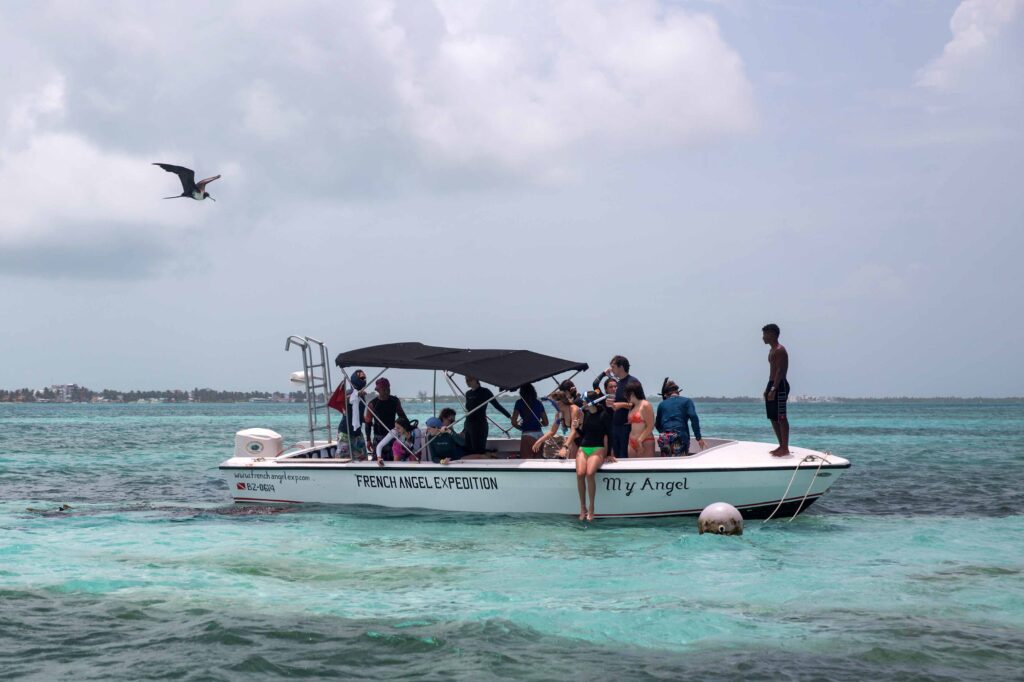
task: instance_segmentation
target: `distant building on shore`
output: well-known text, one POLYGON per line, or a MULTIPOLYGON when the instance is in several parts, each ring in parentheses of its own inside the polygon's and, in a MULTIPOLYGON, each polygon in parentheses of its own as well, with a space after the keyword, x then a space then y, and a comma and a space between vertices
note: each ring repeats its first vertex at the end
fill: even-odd
POLYGON ((77 384, 56 384, 49 387, 53 395, 52 400, 56 402, 72 402, 77 399, 80 388, 77 384))

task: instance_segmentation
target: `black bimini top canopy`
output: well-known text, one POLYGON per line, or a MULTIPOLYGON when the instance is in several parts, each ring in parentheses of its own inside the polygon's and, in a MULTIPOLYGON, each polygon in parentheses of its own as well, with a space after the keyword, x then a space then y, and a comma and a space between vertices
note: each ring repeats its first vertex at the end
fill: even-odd
POLYGON ((515 389, 523 384, 535 382, 568 371, 580 371, 588 369, 588 364, 553 357, 526 350, 466 349, 429 346, 416 342, 408 342, 373 346, 341 353, 336 357, 336 365, 342 368, 361 366, 403 369, 440 370, 473 377, 502 389, 515 389))

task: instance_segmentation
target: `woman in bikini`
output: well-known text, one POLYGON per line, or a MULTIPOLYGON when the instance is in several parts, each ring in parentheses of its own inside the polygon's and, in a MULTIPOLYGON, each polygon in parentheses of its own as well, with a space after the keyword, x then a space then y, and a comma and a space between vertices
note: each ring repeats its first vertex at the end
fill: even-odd
MULTIPOLYGON (((578 489, 581 508, 579 519, 593 521, 595 512, 596 474, 606 460, 606 456, 612 423, 612 413, 596 402, 603 394, 598 390, 588 392, 586 396, 587 402, 583 410, 583 418, 578 437, 578 448, 576 456, 576 469, 578 489), (586 505, 589 494, 589 507, 586 505)), ((615 457, 609 454, 606 461, 615 462, 615 457)))
POLYGON ((652 405, 645 398, 641 383, 634 379, 629 379, 623 388, 624 396, 631 406, 627 418, 630 426, 629 445, 629 457, 655 457, 655 439, 653 435, 655 422, 655 417, 652 405))
POLYGON ((559 439, 565 442, 557 448, 557 456, 562 458, 575 457, 576 444, 574 442, 576 433, 582 422, 582 414, 580 408, 575 405, 572 398, 565 391, 557 390, 548 396, 555 404, 557 411, 555 417, 552 421, 550 429, 536 440, 531 448, 534 453, 539 453, 545 442, 554 439, 559 439), (568 435, 564 437, 556 435, 560 427, 568 430, 568 435))

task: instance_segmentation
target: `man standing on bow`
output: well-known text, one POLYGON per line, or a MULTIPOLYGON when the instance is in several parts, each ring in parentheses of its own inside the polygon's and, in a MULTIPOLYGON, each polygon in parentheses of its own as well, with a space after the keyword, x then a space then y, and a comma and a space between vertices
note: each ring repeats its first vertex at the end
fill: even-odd
POLYGON ((769 323, 762 328, 762 338, 764 343, 770 346, 768 358, 770 369, 770 377, 764 393, 767 417, 771 422, 780 447, 769 451, 774 456, 779 457, 791 454, 789 448, 789 425, 786 406, 790 387, 787 379, 788 371, 788 352, 779 342, 780 328, 777 324, 769 323))

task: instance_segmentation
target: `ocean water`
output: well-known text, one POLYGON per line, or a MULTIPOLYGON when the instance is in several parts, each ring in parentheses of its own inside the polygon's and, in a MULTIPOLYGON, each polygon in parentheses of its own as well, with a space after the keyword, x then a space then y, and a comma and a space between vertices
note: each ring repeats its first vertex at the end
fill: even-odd
MULTIPOLYGON (((571 518, 469 515, 356 508, 234 506, 216 465, 230 454, 235 430, 256 425, 274 428, 290 442, 304 438, 303 405, 0 405, 0 679, 81 680, 159 679, 224 680, 295 678, 504 679, 1023 679, 1024 668, 1024 403, 888 403, 792 404, 793 443, 840 454, 854 463, 828 496, 794 521, 748 522, 742 537, 698 536, 693 518, 581 523, 571 518)), ((769 441, 772 433, 758 403, 698 403, 705 435, 769 441)))

